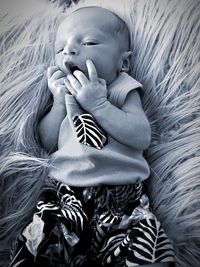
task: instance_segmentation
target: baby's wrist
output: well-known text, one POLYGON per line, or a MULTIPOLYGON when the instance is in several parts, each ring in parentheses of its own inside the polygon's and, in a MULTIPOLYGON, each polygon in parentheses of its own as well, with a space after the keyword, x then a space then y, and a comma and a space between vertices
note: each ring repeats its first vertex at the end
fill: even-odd
POLYGON ((54 97, 53 106, 53 107, 59 109, 63 109, 64 108, 65 110, 65 99, 61 99, 63 100, 55 98, 54 97))
POLYGON ((107 100, 105 100, 105 101, 98 105, 97 105, 94 107, 93 108, 90 112, 92 115, 97 116, 100 114, 103 115, 101 114, 105 112, 103 111, 108 109, 107 108, 110 104, 111 103, 107 100))

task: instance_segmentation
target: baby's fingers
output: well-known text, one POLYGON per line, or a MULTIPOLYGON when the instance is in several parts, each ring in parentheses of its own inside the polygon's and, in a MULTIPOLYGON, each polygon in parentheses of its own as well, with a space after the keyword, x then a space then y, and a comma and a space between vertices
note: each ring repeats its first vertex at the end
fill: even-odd
POLYGON ((66 87, 72 95, 76 97, 77 95, 77 93, 75 89, 71 86, 70 82, 66 79, 67 80, 64 80, 65 85, 66 87))
POLYGON ((58 70, 59 70, 58 67, 54 66, 50 66, 52 67, 48 67, 47 72, 47 78, 50 79, 54 73, 58 70))
POLYGON ((98 77, 95 65, 94 64, 89 58, 86 62, 87 69, 88 69, 89 80, 92 82, 96 82, 98 81, 98 77))
POLYGON ((57 88, 57 89, 54 95, 58 95, 56 96, 63 95, 63 96, 67 93, 69 93, 69 91, 66 87, 65 85, 59 85, 57 88))
POLYGON ((99 83, 104 86, 106 86, 106 81, 103 79, 102 78, 98 78, 99 83))
POLYGON ((50 67, 47 69, 47 76, 48 80, 53 79, 51 80, 56 80, 61 78, 65 76, 65 75, 58 67, 54 66, 50 67))

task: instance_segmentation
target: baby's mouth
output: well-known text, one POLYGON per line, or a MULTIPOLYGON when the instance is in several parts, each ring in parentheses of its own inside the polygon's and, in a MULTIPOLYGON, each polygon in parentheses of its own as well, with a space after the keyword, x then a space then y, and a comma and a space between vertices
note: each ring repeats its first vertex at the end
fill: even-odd
POLYGON ((81 70, 78 66, 74 65, 69 65, 69 68, 72 74, 73 74, 73 72, 77 70, 81 71, 81 70))
MULTIPOLYGON (((65 64, 65 71, 66 75, 69 74, 73 74, 76 70, 77 72, 77 70, 82 72, 85 73, 85 71, 77 65, 75 63, 68 61, 69 62, 65 62, 64 66, 65 64)), ((85 75, 87 75, 86 73, 85 75)))
POLYGON ((73 74, 75 70, 76 72, 76 70, 83 71, 78 67, 80 66, 78 66, 72 62, 68 61, 69 62, 65 62, 64 66, 65 64, 65 68, 67 72, 68 73, 73 74))

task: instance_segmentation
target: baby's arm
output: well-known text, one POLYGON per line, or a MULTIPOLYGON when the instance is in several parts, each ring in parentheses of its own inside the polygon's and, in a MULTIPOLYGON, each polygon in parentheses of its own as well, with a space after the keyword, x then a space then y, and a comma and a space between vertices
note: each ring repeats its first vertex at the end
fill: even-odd
POLYGON ((67 87, 71 93, 85 110, 89 112, 93 116, 106 132, 110 134, 114 138, 125 145, 133 147, 134 149, 143 150, 147 148, 150 142, 151 132, 149 123, 145 114, 143 110, 139 94, 137 90, 131 91, 128 95, 122 108, 120 109, 116 107, 109 102, 107 98, 107 89, 106 84, 104 80, 98 78, 94 64, 89 60, 86 62, 88 70, 89 78, 85 77, 84 73, 75 70, 74 75, 71 74, 67 76, 68 80, 65 82, 67 87))
POLYGON ((121 110, 113 105, 107 100, 99 106, 95 108, 92 114, 105 131, 111 135, 115 139, 124 144, 132 147, 139 150, 144 150, 148 147, 150 143, 151 133, 150 126, 146 116, 143 110, 139 94, 137 90, 134 90, 129 93, 121 110))
POLYGON ((60 127, 61 124, 66 115, 65 98, 65 94, 68 92, 64 83, 65 75, 56 67, 50 67, 47 72, 48 84, 50 90, 53 95, 53 104, 49 113, 43 118, 42 119, 39 124, 39 133, 41 141, 43 145, 49 152, 54 152, 57 148, 59 131, 60 127))

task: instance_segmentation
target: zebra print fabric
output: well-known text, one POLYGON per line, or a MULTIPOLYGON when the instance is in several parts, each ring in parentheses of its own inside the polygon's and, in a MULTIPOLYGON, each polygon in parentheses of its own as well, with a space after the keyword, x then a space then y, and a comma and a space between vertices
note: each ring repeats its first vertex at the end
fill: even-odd
POLYGON ((76 115, 73 117, 73 121, 74 123, 77 136, 78 139, 80 143, 99 149, 101 149, 107 144, 108 138, 107 140, 107 135, 102 128, 101 128, 90 114, 83 114, 81 115, 76 115))
POLYGON ((163 262, 173 262, 174 258, 174 254, 171 242, 168 240, 166 235, 160 224, 155 217, 151 219, 146 218, 136 224, 132 229, 128 235, 120 233, 119 234, 115 233, 115 237, 109 238, 106 249, 105 247, 104 261, 104 265, 114 266, 111 264, 115 263, 124 261, 124 266, 131 266, 163 262))
POLYGON ((70 188, 56 181, 56 190, 47 190, 42 193, 38 201, 36 209, 32 220, 25 228, 14 244, 11 256, 11 262, 10 267, 35 266, 57 266, 61 267, 68 266, 72 267, 101 266, 135 266, 159 262, 169 262, 173 267, 174 259, 174 254, 172 245, 156 217, 149 209, 149 202, 148 198, 142 191, 142 184, 118 186, 105 186, 90 188, 70 188))

